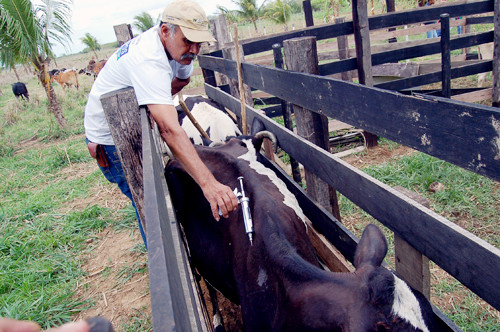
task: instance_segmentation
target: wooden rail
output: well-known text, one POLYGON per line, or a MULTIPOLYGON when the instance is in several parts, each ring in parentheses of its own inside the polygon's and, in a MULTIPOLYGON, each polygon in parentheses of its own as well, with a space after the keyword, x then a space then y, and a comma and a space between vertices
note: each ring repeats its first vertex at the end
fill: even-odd
MULTIPOLYGON (((389 228, 419 251, 437 264, 494 307, 500 310, 500 250, 494 247, 451 222, 410 199, 396 190, 374 179, 322 149, 299 137, 292 132, 247 106, 248 122, 252 122, 255 116, 265 123, 265 128, 277 136, 280 147, 326 182, 337 190, 358 206, 389 228)), ((238 115, 240 105, 237 99, 209 85, 204 85, 208 96, 238 115)), ((343 244, 338 239, 333 243, 351 262, 354 251, 346 250, 350 244, 343 244)), ((363 89, 374 89, 366 87, 363 89)))

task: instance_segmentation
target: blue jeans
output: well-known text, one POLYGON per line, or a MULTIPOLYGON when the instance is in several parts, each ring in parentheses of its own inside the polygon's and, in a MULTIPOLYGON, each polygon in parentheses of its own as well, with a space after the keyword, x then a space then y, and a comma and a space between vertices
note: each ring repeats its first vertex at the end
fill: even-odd
MULTIPOLYGON (((116 183, 120 189, 122 193, 126 195, 130 199, 135 210, 136 216, 138 221, 140 233, 147 250, 147 245, 146 236, 141 223, 140 218, 129 187, 120 161, 115 147, 114 145, 101 145, 103 149, 109 164, 109 167, 103 167, 99 166, 100 170, 108 181, 112 183, 116 183)), ((90 141, 86 138, 85 138, 87 145, 90 141)))

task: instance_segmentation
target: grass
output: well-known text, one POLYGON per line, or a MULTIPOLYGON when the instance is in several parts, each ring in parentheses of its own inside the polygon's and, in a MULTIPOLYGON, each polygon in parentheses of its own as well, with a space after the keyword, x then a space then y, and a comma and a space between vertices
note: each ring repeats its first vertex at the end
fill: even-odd
MULTIPOLYGON (((96 248, 86 242, 106 227, 118 229, 131 229, 136 226, 135 212, 131 206, 117 212, 101 206, 96 202, 80 208, 63 212, 71 202, 85 199, 90 196, 96 184, 108 185, 92 159, 89 155, 83 139, 83 111, 90 85, 85 83, 79 91, 71 89, 64 95, 57 86, 56 91, 69 127, 60 130, 47 110, 47 102, 44 93, 34 78, 27 83, 31 98, 30 102, 16 100, 11 94, 0 95, 0 137, 3 143, 0 149, 0 317, 37 321, 43 328, 50 328, 71 320, 74 315, 93 306, 94 300, 78 298, 74 293, 78 282, 85 274, 82 268, 84 254, 96 248)), ((151 326, 150 318, 139 315, 124 323, 130 331, 133 327, 151 326)), ((121 278, 124 282, 135 273, 145 273, 144 264, 123 270, 121 278)), ((136 249, 138 253, 145 254, 144 250, 136 249)), ((7 91, 8 87, 3 86, 2 90, 7 91)))

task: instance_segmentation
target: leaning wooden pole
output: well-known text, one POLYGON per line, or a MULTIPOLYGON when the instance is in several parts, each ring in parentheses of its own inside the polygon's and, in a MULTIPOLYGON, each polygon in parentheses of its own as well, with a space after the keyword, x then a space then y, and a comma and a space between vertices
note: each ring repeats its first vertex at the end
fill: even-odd
POLYGON ((207 134, 197 121, 188 108, 183 99, 182 93, 179 92, 178 95, 179 103, 185 113, 195 127, 200 133, 204 138, 210 139, 209 135, 207 134))
POLYGON ((234 40, 236 57, 237 65, 238 81, 238 85, 240 97, 241 107, 242 127, 242 131, 243 135, 247 135, 247 123, 246 112, 245 93, 243 85, 242 68, 241 64, 240 51, 240 47, 238 39, 238 32, 237 25, 238 24, 234 23, 234 40))

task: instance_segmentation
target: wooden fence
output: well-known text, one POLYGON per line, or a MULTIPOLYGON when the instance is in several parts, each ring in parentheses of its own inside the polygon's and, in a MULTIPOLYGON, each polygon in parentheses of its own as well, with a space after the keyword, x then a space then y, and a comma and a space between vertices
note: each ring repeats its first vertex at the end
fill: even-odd
MULTIPOLYGON (((242 77, 245 84, 289 103, 320 115, 334 118, 447 161, 498 181, 500 177, 500 113, 497 108, 467 103, 434 96, 408 95, 313 74, 295 72, 243 62, 242 77)), ((406 196, 396 189, 387 186, 301 137, 246 105, 246 115, 248 124, 257 116, 277 136, 280 147, 307 169, 390 229, 400 238, 438 265, 495 308, 500 310, 500 250, 494 247, 406 196)), ((210 323, 201 307, 196 284, 188 266, 187 259, 164 181, 158 148, 145 111, 140 114, 131 89, 104 96, 102 100, 108 118, 117 118, 112 132, 129 183, 136 187, 144 183, 143 189, 132 190, 139 212, 144 217, 149 247, 149 257, 154 330, 205 331, 210 323)), ((301 206, 315 228, 351 262, 358 240, 334 217, 314 201, 281 170, 270 161, 267 166, 274 169, 297 197, 301 206)), ((216 87, 215 71, 233 79, 238 78, 236 61, 223 59, 213 54, 198 57, 206 79, 205 92, 209 97, 233 112, 241 119, 241 101, 216 87)), ((332 26, 328 29, 312 28, 283 35, 276 39, 244 44, 245 53, 258 52, 290 37, 298 37, 305 33, 310 36, 314 30, 322 38, 331 38, 347 31, 354 33, 353 22, 332 26)), ((397 20, 392 16, 370 18, 370 27, 382 28, 434 19, 442 13, 440 8, 411 11, 415 15, 396 13, 397 20)), ((493 1, 473 1, 458 5, 449 15, 469 15, 493 10, 493 1)), ((318 66, 330 74, 359 68, 360 63, 344 60, 318 66)), ((442 331, 455 331, 460 330, 434 307, 442 331)), ((497 31, 483 38, 478 35, 465 37, 469 42, 488 41, 494 36, 498 46, 497 31)), ((422 53, 434 51, 435 45, 424 45, 422 53)), ((495 1, 495 22, 498 22, 498 2, 495 1)))
MULTIPOLYGON (((364 57, 371 57, 372 69, 371 73, 375 78, 374 86, 397 91, 416 89, 421 86, 442 81, 441 63, 432 60, 415 62, 405 64, 397 62, 441 53, 441 43, 439 38, 414 40, 385 43, 385 41, 398 37, 414 35, 441 28, 440 22, 423 26, 424 22, 437 21, 443 13, 448 13, 450 18, 461 17, 450 21, 450 27, 463 25, 468 32, 470 25, 493 23, 494 0, 458 1, 447 5, 439 5, 368 17, 370 34, 369 39, 369 53, 364 57), (401 78, 387 82, 377 80, 376 76, 392 76, 401 78)), ((349 48, 354 42, 354 25, 352 21, 307 28, 273 35, 268 37, 241 40, 246 62, 263 65, 273 65, 272 45, 282 44, 283 40, 314 35, 318 42, 318 58, 322 62, 319 66, 319 75, 339 78, 341 73, 349 73, 349 79, 357 77, 357 67, 356 48, 349 48), (348 41, 340 43, 343 37, 348 41)), ((492 60, 466 59, 466 53, 451 58, 451 79, 467 76, 493 70, 492 60)), ((493 41, 493 31, 479 33, 466 33, 452 37, 450 41, 450 50, 469 49, 474 46, 493 41)), ((470 102, 479 101, 491 98, 492 89, 452 90, 452 97, 470 102), (462 97, 458 95, 468 93, 462 97)), ((218 17, 213 26, 220 30, 225 24, 224 17, 218 17)), ((230 48, 233 44, 226 31, 226 42, 217 46, 230 48)), ((212 50, 209 55, 221 57, 222 50, 212 50)), ((189 89, 192 94, 202 93, 202 88, 189 89)), ((194 75, 202 75, 202 68, 196 68, 194 75)), ((256 94, 258 98, 263 94, 256 94)))

